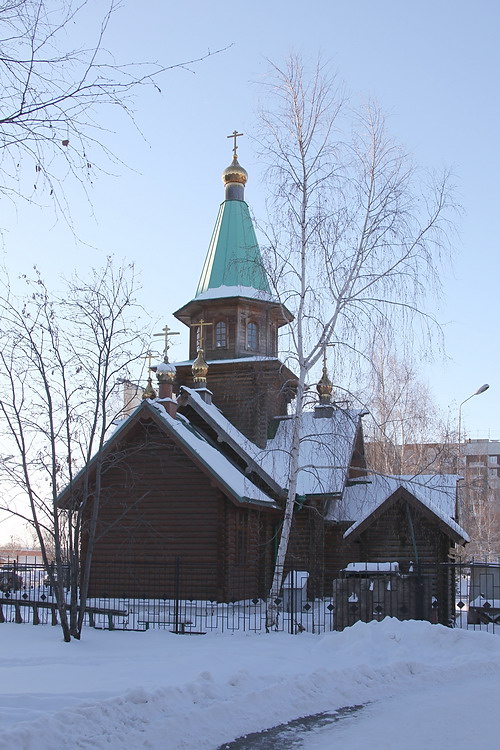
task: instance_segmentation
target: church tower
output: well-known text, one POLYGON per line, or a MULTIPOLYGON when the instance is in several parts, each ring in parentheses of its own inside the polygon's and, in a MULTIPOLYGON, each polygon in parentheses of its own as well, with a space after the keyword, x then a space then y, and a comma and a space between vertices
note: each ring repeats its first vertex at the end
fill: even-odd
MULTIPOLYGON (((248 206, 244 199, 244 190, 249 175, 237 160, 237 134, 234 130, 233 162, 222 173, 226 196, 220 207, 195 297, 173 315, 190 328, 190 360, 194 360, 201 351, 207 362, 206 386, 213 395, 213 402, 237 428, 258 445, 265 445, 272 417, 285 415, 289 401, 293 398, 293 385, 296 378, 278 359, 278 329, 292 321, 292 315, 272 294, 261 256, 248 206)), ((190 364, 177 365, 178 384, 197 388, 190 364)))

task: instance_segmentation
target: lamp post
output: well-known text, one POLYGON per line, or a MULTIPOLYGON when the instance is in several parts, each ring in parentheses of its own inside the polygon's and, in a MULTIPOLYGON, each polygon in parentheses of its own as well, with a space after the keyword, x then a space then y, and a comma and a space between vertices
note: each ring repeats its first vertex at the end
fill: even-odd
POLYGON ((469 400, 475 396, 483 393, 489 389, 489 384, 484 384, 479 388, 472 394, 459 404, 459 409, 458 432, 458 445, 459 453, 460 455, 461 441, 461 422, 462 406, 469 400))
MULTIPOLYGON (((461 447, 461 424, 462 406, 469 400, 475 396, 484 393, 489 388, 489 384, 484 384, 472 394, 459 404, 458 432, 458 458, 457 473, 459 472, 460 468, 462 454, 461 447)), ((461 491, 457 489, 456 517, 459 524, 462 519, 462 502, 461 491)))

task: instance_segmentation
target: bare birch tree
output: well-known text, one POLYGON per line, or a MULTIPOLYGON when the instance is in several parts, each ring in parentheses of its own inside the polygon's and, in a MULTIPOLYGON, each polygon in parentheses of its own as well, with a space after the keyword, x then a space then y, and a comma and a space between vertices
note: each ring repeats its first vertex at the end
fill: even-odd
POLYGON ((468 558, 473 558, 477 561, 494 561, 500 559, 500 512, 498 492, 487 480, 468 477, 466 472, 465 480, 460 488, 460 497, 462 513, 461 523, 467 530, 471 538, 471 542, 467 549, 468 558))
POLYGON ((362 357, 378 328, 405 330, 407 335, 417 325, 427 328, 431 323, 422 306, 428 291, 438 284, 437 269, 443 252, 447 250, 450 211, 453 207, 447 174, 426 183, 406 153, 388 136, 381 111, 372 102, 357 112, 348 107, 342 90, 319 63, 310 75, 298 57, 291 56, 284 67, 272 66, 261 114, 260 144, 272 196, 268 265, 279 299, 296 316, 283 349, 289 351, 288 363, 297 373, 297 390, 293 416, 294 428, 290 447, 288 493, 270 597, 271 604, 280 591, 293 517, 300 460, 300 424, 308 378, 328 345, 336 345, 338 360, 356 353, 362 357))
POLYGON ((136 316, 139 310, 134 300, 135 281, 132 267, 114 269, 109 261, 104 269, 93 272, 88 281, 74 277, 60 294, 50 292, 39 275, 27 280, 28 294, 22 299, 16 298, 6 284, 0 296, 0 427, 1 435, 0 478, 2 482, 1 509, 16 514, 34 528, 55 596, 65 640, 80 638, 88 589, 92 550, 100 501, 99 481, 104 465, 99 453, 122 406, 117 390, 121 391, 120 378, 130 377, 130 368, 145 349, 136 316), (58 502, 59 494, 82 469, 82 489, 76 501, 62 509, 58 502), (64 569, 67 562, 71 573, 69 615, 66 602, 64 569), (97 459, 91 484, 89 461, 95 454, 97 459), (81 560, 82 539, 85 539, 85 559, 81 560), (55 565, 50 565, 52 553, 55 565))
POLYGON ((367 463, 371 472, 388 475, 403 474, 412 475, 442 473, 457 473, 457 455, 456 434, 449 428, 434 401, 427 385, 420 377, 410 353, 404 354, 404 360, 387 350, 379 336, 370 358, 369 386, 362 400, 370 414, 365 423, 367 463))

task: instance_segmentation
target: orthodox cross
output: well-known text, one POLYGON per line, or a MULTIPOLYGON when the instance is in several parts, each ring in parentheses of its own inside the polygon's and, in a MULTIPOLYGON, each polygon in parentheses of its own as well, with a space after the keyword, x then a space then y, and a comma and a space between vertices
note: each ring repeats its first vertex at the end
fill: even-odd
POLYGON ((192 324, 192 326, 198 326, 199 328, 199 336, 198 349, 203 349, 203 329, 204 327, 213 325, 213 322, 209 323, 205 322, 203 318, 197 323, 192 324))
POLYGON ((327 347, 332 347, 332 349, 335 345, 335 342, 328 342, 330 343, 323 342, 323 343, 318 346, 320 346, 322 350, 323 362, 323 368, 326 372, 327 364, 327 347))
POLYGON ((169 338, 175 335, 179 335, 179 332, 175 332, 166 325, 162 330, 162 332, 153 334, 155 336, 163 336, 165 344, 164 353, 164 361, 168 363, 168 350, 170 347, 169 338))
POLYGON ((148 351, 141 357, 148 360, 148 373, 151 369, 151 364, 152 362, 153 354, 150 350, 148 351))
POLYGON ((234 139, 233 152, 233 159, 237 160, 237 137, 243 136, 245 134, 239 133, 236 131, 238 130, 234 130, 232 134, 227 136, 227 138, 232 138, 234 139))

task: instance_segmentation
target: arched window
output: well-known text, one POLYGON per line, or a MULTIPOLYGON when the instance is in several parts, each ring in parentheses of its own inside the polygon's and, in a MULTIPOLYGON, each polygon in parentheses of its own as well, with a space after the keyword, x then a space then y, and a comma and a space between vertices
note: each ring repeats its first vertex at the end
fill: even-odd
POLYGON ((247 348, 249 349, 256 350, 258 347, 258 327, 256 323, 250 322, 247 326, 247 348))
POLYGON ((216 324, 215 329, 215 344, 216 348, 226 348, 227 344, 227 333, 226 322, 221 321, 216 324))

